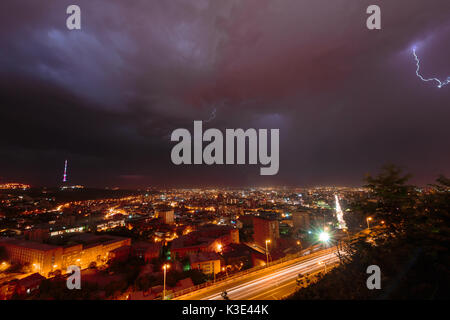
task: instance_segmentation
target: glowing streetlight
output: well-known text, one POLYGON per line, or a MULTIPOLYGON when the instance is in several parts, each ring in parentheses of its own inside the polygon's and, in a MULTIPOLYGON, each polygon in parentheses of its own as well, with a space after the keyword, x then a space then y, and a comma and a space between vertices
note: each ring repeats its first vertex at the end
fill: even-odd
POLYGON ((222 244, 218 244, 217 247, 218 252, 221 252, 223 247, 222 244))
POLYGON ((226 267, 222 267, 222 272, 225 271, 226 273, 227 278, 228 276, 227 268, 226 267))
POLYGON ((325 242, 325 243, 329 241, 330 240, 330 236, 329 233, 328 233, 324 231, 322 231, 319 235, 319 239, 321 242, 325 242))
POLYGON ((170 265, 168 264, 164 264, 163 267, 164 273, 164 277, 163 294, 163 300, 167 299, 166 298, 166 293, 165 295, 166 287, 166 270, 170 268, 170 265))
POLYGON ((271 243, 271 240, 269 239, 265 241, 266 249, 266 264, 268 267, 268 243, 271 243))
POLYGON ((369 221, 373 220, 371 219, 373 218, 369 217, 366 219, 368 227, 369 231, 370 229, 369 221))
POLYGON ((6 270, 9 266, 5 261, 3 262, 2 262, 0 266, 2 270, 6 270))

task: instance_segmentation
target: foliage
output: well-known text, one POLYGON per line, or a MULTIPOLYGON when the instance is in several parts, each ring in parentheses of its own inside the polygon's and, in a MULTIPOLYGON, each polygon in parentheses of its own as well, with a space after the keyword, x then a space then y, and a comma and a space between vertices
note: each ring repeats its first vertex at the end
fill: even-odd
POLYGON ((403 175, 402 171, 399 167, 390 164, 382 167, 382 171, 378 176, 374 177, 367 175, 365 188, 369 188, 373 201, 368 201, 361 203, 361 207, 366 214, 380 221, 385 221, 391 232, 402 232, 401 226, 404 226, 403 222, 407 219, 412 217, 416 214, 415 205, 417 201, 417 192, 414 186, 406 184, 411 177, 409 174, 403 175))

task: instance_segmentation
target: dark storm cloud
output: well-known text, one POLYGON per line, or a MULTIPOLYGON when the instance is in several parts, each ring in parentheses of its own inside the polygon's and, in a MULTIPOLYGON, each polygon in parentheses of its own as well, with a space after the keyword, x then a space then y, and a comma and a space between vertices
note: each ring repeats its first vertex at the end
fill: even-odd
POLYGON ((343 0, 333 1, 313 0, 177 1, 76 1, 82 11, 82 31, 68 31, 65 27, 65 10, 72 1, 41 1, 3 1, 0 5, 1 136, 0 178, 50 184, 57 184, 64 159, 69 158, 72 182, 89 184, 151 185, 290 184, 359 184, 364 173, 375 170, 384 162, 395 162, 414 172, 419 182, 429 182, 438 173, 448 173, 450 157, 448 146, 450 87, 439 89, 416 78, 411 46, 416 45, 423 61, 423 72, 445 78, 450 74, 450 4, 448 0, 424 1, 379 1, 382 11, 382 31, 370 31, 365 28, 367 1, 343 0), (239 167, 176 167, 170 163, 170 132, 179 127, 191 128, 195 119, 210 120, 206 126, 222 128, 281 128, 280 173, 274 177, 260 177, 258 168, 239 167))

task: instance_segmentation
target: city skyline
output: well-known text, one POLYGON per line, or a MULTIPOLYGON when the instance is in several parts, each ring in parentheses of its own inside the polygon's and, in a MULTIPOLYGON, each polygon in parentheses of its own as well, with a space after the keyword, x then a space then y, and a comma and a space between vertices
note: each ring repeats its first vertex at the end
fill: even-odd
MULTIPOLYGON (((419 308, 418 300, 448 300, 450 296, 450 125, 450 0, 361 0, 163 0, 76 0, 0 0, 0 281, 0 304, 10 305, 18 315, 17 300, 53 301, 59 305, 69 300, 86 301, 128 300, 115 307, 97 308, 103 318, 107 309, 123 319, 130 316, 137 300, 145 310, 172 318, 255 316, 275 318, 281 315, 306 313, 307 303, 319 317, 341 316, 332 300, 349 303, 346 314, 394 316, 385 308, 359 302, 363 300, 411 300, 419 308)), ((35 314, 47 307, 35 302, 30 310, 35 314)), ((401 303, 398 314, 404 315, 405 305, 401 303)), ((425 311, 436 309, 426 303, 425 311)))

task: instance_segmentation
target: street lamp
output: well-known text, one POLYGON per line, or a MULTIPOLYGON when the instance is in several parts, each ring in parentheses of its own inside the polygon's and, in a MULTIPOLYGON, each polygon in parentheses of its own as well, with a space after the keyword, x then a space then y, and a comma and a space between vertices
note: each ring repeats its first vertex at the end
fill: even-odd
POLYGON ((166 270, 170 268, 170 265, 168 264, 164 264, 163 267, 164 273, 164 277, 163 294, 163 300, 165 300, 166 296, 165 292, 166 290, 166 270))
POLYGON ((222 267, 222 272, 225 271, 226 273, 226 277, 228 277, 227 267, 222 267))
POLYGON ((319 235, 319 240, 322 242, 328 242, 330 240, 330 236, 329 233, 328 233, 324 231, 322 231, 319 235))
POLYGON ((300 250, 304 249, 302 247, 301 241, 298 240, 297 242, 297 246, 298 244, 300 246, 300 250))
POLYGON ((266 264, 268 267, 268 243, 271 243, 271 240, 269 239, 265 241, 266 249, 266 264))
POLYGON ((368 227, 369 231, 370 229, 369 221, 373 220, 371 219, 373 218, 369 217, 366 219, 368 227))
POLYGON ((218 244, 217 246, 218 252, 221 252, 223 247, 222 244, 218 244))

